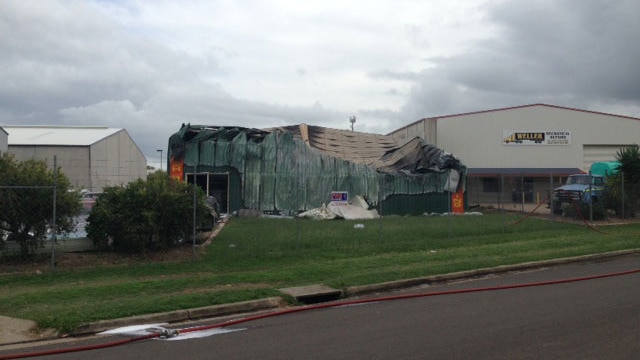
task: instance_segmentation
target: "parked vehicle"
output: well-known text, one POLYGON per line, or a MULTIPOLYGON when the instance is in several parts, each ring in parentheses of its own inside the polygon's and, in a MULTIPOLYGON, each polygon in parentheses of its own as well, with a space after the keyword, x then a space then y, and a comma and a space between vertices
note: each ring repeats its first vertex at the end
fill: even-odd
POLYGON ((552 203, 552 211, 557 214, 562 214, 564 204, 570 204, 572 207, 574 202, 581 203, 597 203, 601 197, 605 188, 605 177, 600 175, 580 174, 569 175, 564 185, 553 190, 552 203))

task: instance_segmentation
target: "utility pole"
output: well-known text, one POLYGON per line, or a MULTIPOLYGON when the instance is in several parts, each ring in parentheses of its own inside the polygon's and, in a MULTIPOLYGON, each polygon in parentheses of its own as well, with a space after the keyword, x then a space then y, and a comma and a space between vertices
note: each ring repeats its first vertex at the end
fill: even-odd
POLYGON ((349 119, 351 124, 351 130, 353 133, 354 129, 354 125, 356 121, 356 117, 355 116, 351 116, 349 119))
POLYGON ((161 172, 163 169, 162 165, 163 161, 162 159, 163 159, 162 155, 163 151, 162 149, 157 149, 156 151, 160 153, 160 168, 161 172))

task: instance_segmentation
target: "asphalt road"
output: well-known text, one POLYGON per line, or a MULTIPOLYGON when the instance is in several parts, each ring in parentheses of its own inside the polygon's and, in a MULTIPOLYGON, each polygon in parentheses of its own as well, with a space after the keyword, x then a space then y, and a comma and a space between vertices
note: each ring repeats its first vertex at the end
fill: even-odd
MULTIPOLYGON (((170 341, 148 340, 117 347, 86 352, 45 356, 46 359, 169 359, 490 359, 640 359, 640 272, 629 275, 543 286, 425 297, 328 308, 266 318, 228 327, 237 331, 196 339, 170 341)), ((479 288, 591 276, 640 268, 640 257, 634 256, 607 262, 570 265, 528 272, 477 279, 445 285, 409 289, 400 293, 417 294, 467 288, 479 288)), ((113 341, 112 337, 92 341, 113 341)), ((377 295, 384 298, 399 293, 377 295)))

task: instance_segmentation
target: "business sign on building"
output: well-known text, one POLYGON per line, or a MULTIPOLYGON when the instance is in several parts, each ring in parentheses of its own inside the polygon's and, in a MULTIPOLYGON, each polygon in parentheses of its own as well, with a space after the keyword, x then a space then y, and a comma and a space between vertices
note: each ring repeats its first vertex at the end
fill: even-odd
POLYGON ((502 141, 503 145, 571 145, 571 131, 566 131, 551 130, 549 131, 530 131, 508 130, 503 130, 503 134, 502 141))

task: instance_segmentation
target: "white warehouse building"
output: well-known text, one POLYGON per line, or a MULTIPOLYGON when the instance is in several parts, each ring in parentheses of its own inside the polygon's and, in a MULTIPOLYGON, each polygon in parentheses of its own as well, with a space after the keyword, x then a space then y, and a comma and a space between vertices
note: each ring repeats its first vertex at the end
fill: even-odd
POLYGON ((615 161, 616 154, 620 149, 640 142, 640 118, 596 112, 543 104, 533 104, 521 106, 421 119, 391 133, 396 139, 405 140, 418 136, 422 137, 429 143, 460 158, 468 169, 467 190, 467 205, 487 203, 505 203, 546 202, 552 188, 558 186, 572 173, 588 173, 592 162, 615 161))
POLYGON ((55 155, 57 165, 69 180, 72 186, 78 190, 85 189, 96 192, 102 191, 103 187, 124 185, 141 178, 146 180, 147 170, 147 163, 145 157, 129 135, 126 130, 120 128, 98 127, 42 126, 5 126, 4 130, 8 133, 8 153, 13 154, 16 160, 22 161, 30 159, 45 160, 52 169, 55 155))
POLYGON ((8 134, 1 126, 0 128, 0 155, 7 152, 8 148, 8 134))

